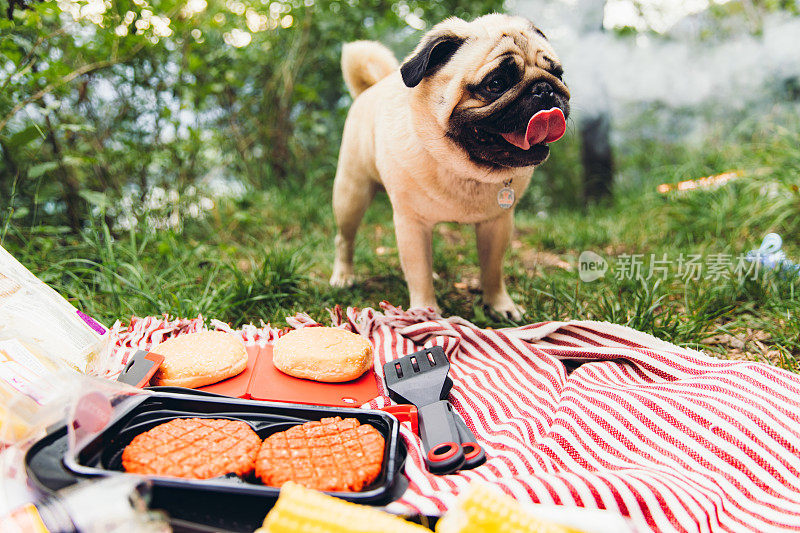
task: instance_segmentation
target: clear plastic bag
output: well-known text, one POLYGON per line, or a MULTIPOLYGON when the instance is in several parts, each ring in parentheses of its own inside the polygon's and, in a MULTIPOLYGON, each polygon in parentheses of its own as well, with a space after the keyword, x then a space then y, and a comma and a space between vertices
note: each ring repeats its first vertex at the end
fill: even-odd
POLYGON ((64 418, 69 400, 81 389, 81 374, 102 374, 107 366, 111 349, 110 334, 107 329, 75 308, 55 291, 37 278, 0 246, 0 447, 16 444, 40 434, 44 428, 64 418))
POLYGON ((43 377, 62 380, 56 394, 47 393, 42 404, 39 388, 32 388, 28 394, 19 394, 8 403, 7 412, 25 428, 17 442, 0 453, 0 531, 30 531, 42 525, 49 531, 107 532, 170 531, 161 514, 148 512, 145 502, 149 487, 140 476, 121 474, 94 481, 82 481, 74 486, 54 494, 44 494, 28 483, 24 462, 25 450, 52 424, 66 424, 68 429, 68 444, 64 458, 65 462, 82 443, 97 436, 131 403, 139 401, 151 393, 124 384, 84 375, 55 362, 53 370, 47 368, 43 377))
POLYGON ((60 360, 73 369, 85 374, 99 374, 104 370, 111 349, 109 330, 74 307, 58 293, 37 278, 4 249, 0 246, 0 340, 13 339, 23 342, 35 351, 60 360))
POLYGON ((69 400, 79 390, 81 375, 70 368, 60 360, 49 357, 28 344, 16 338, 0 340, 0 445, 10 445, 20 443, 34 438, 50 425, 64 418, 69 400))
POLYGON ((74 395, 70 401, 66 418, 67 424, 69 449, 65 458, 66 462, 76 461, 76 450, 102 433, 130 408, 134 406, 152 394, 151 392, 122 383, 98 378, 83 377, 84 383, 80 395, 74 395))
POLYGON ((52 494, 41 494, 34 500, 0 516, 0 530, 10 533, 34 531, 46 531, 62 533, 157 533, 172 531, 163 513, 149 511, 147 507, 150 491, 149 483, 141 478, 118 476, 94 481, 86 481, 52 494))

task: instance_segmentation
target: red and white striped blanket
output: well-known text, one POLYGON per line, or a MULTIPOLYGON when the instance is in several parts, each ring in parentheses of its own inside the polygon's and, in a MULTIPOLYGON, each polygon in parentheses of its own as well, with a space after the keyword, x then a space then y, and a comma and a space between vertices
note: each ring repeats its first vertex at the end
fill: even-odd
MULTIPOLYGON (((450 359, 454 384, 450 399, 486 450, 488 460, 483 466, 454 475, 434 476, 424 470, 419 440, 404 423, 402 432, 410 448, 405 470, 410 482, 409 490, 390 509, 434 515, 444 511, 471 480, 486 480, 522 501, 616 511, 655 531, 800 531, 800 376, 762 363, 719 360, 618 325, 583 321, 539 323, 515 328, 481 329, 458 317, 444 319, 429 311, 415 310, 405 312, 384 303, 382 312, 371 309, 332 310, 333 324, 365 335, 374 344, 377 373, 385 361, 433 345, 441 345, 450 359), (562 361, 567 359, 585 362, 569 374, 562 361)), ((202 319, 172 320, 152 318, 134 319, 126 329, 117 325, 118 355, 123 360, 132 349, 148 347, 168 336, 204 328, 202 319)), ((238 329, 247 343, 265 343, 276 339, 278 331, 264 324, 238 329)), ((310 317, 300 315, 288 320, 293 327, 317 325, 310 317)), ((390 403, 384 395, 364 406, 376 408, 390 403)), ((212 320, 212 326, 230 331, 227 325, 212 320)))

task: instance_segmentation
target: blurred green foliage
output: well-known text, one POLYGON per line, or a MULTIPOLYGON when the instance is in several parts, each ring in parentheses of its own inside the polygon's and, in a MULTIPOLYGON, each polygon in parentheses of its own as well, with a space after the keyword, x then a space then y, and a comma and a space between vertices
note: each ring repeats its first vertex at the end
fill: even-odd
MULTIPOLYGON (((342 126, 349 102, 338 65, 342 42, 358 39, 381 39, 400 56, 409 52, 427 27, 450 15, 472 17, 504 8, 501 0, 456 1, 308 0, 277 1, 257 0, 50 0, 15 9, 12 19, 0 19, 0 208, 18 225, 64 227, 74 234, 84 227, 91 210, 104 213, 109 226, 115 228, 116 216, 138 217, 147 210, 141 203, 155 186, 179 191, 214 178, 224 187, 237 182, 260 189, 272 185, 294 188, 333 177, 342 126)), ((0 9, 6 13, 9 0, 0 0, 0 9)))
MULTIPOLYGON (((13 19, 0 18, 0 244, 76 306, 108 324, 135 315, 211 316, 237 325, 262 320, 282 325, 286 317, 302 310, 323 321, 326 308, 338 304, 376 307, 381 300, 404 306, 409 299, 399 265, 388 198, 380 194, 367 214, 356 247, 357 285, 349 290, 328 286, 333 251, 333 224, 329 197, 343 121, 350 101, 338 70, 342 42, 378 38, 402 58, 432 24, 451 14, 469 18, 504 7, 500 0, 424 2, 419 1, 247 0, 29 0, 26 10, 16 0, 13 19), (205 198, 209 186, 234 187, 249 186, 248 194, 205 198)), ((742 254, 757 246, 766 232, 781 232, 789 258, 800 258, 800 150, 800 118, 796 77, 774 82, 758 108, 748 102, 748 113, 708 106, 676 109, 657 102, 641 106, 614 126, 627 140, 616 144, 617 171, 613 199, 597 205, 582 206, 579 134, 574 122, 521 201, 507 267, 511 295, 528 310, 526 321, 588 319, 624 323, 673 342, 725 353, 728 346, 706 336, 724 334, 749 339, 738 355, 766 360, 793 370, 800 369, 800 280, 769 275, 745 283, 733 278, 690 281, 671 272, 663 279, 580 282, 573 266, 582 250, 598 251, 612 263, 623 254, 742 254), (731 170, 742 169, 746 177, 717 190, 661 195, 655 186, 731 170), (686 142, 687 117, 704 119, 703 143, 686 142)), ((477 261, 472 228, 447 224, 436 227, 433 254, 437 293, 445 314, 461 315, 483 326, 509 325, 487 314, 476 291, 477 261)), ((733 21, 745 3, 763 11, 792 8, 782 0, 763 3, 733 0, 712 6, 711 15, 733 21)), ((0 12, 7 13, 9 0, 0 0, 0 12)))

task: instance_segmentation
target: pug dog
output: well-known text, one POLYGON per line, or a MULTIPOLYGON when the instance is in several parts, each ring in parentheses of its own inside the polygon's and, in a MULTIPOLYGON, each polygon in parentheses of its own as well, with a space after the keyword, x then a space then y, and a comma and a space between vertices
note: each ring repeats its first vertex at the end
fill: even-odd
POLYGON ((356 232, 366 210, 377 191, 384 188, 391 201, 400 263, 410 292, 410 307, 430 307, 439 312, 434 291, 432 263, 432 230, 436 223, 448 221, 474 225, 481 272, 480 279, 484 304, 500 316, 520 321, 524 312, 508 294, 503 275, 503 259, 512 234, 514 207, 528 185, 534 168, 549 156, 549 145, 565 133, 570 94, 562 78, 562 65, 544 34, 527 19, 492 13, 469 22, 452 17, 434 26, 401 65, 385 46, 373 41, 357 41, 343 46, 342 65, 344 80, 354 99, 346 120, 333 189, 333 208, 338 231, 335 240, 335 259, 330 284, 345 287, 354 282, 353 257, 356 232))

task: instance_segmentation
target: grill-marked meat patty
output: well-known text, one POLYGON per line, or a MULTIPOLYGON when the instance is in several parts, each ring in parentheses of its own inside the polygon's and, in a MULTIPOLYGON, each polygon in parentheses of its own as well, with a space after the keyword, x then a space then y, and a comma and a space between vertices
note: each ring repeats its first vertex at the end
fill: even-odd
POLYGON ((125 472, 195 479, 206 479, 232 473, 243 476, 251 472, 262 441, 246 422, 223 419, 188 418, 171 420, 135 437, 123 451, 122 462, 125 472))
POLYGON ((337 416, 303 424, 272 435, 264 440, 256 460, 256 475, 267 485, 279 487, 289 480, 310 488, 327 491, 359 491, 376 479, 381 471, 385 442, 381 434, 371 425, 362 425, 354 418, 343 419, 337 416))

